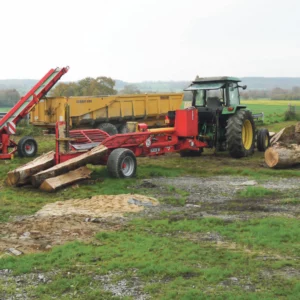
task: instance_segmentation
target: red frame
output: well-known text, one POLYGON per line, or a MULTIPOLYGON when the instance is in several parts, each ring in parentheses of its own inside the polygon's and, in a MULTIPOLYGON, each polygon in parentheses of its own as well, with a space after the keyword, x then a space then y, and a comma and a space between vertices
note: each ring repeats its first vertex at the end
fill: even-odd
POLYGON ((4 126, 9 118, 11 118, 17 111, 28 99, 31 95, 33 98, 19 114, 15 116, 12 122, 17 125, 17 124, 39 101, 43 97, 47 94, 47 93, 64 74, 68 72, 69 67, 58 69, 59 68, 52 69, 28 92, 25 96, 20 98, 20 99, 15 105, 4 117, 0 119, 0 127, 3 126, 0 130, 0 159, 11 159, 13 155, 17 150, 17 145, 14 141, 9 139, 10 135, 8 131, 7 126, 4 126), (36 96, 35 92, 54 72, 58 72, 42 89, 36 96), (8 149, 9 147, 13 147, 13 150, 9 152, 8 149))
MULTIPOLYGON (((135 156, 153 156, 164 155, 165 153, 178 152, 185 150, 189 150, 198 151, 202 148, 208 147, 207 143, 198 140, 196 136, 180 136, 182 131, 177 132, 175 128, 164 128, 124 134, 119 134, 107 137, 107 134, 98 129, 70 131, 70 136, 77 136, 78 138, 74 141, 70 141, 69 145, 70 151, 66 152, 60 151, 59 126, 64 126, 66 122, 57 122, 56 127, 56 164, 63 162, 80 155, 89 150, 83 151, 74 151, 72 144, 86 143, 87 140, 83 137, 89 132, 90 136, 90 142, 95 142, 94 137, 98 137, 99 142, 99 133, 103 140, 98 144, 100 144, 108 148, 106 153, 99 162, 99 164, 105 165, 110 154, 114 149, 121 148, 126 148, 132 150, 135 156)), ((181 126, 190 126, 190 120, 187 116, 185 123, 181 122, 181 126)), ((197 114, 197 110, 195 110, 193 114, 197 114)), ((192 117, 192 113, 187 115, 192 117)))

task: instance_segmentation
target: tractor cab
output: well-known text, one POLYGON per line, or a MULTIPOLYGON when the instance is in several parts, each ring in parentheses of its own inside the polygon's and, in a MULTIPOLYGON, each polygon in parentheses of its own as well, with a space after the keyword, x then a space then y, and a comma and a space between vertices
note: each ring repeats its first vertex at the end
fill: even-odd
POLYGON ((203 112, 208 111, 212 112, 219 111, 223 111, 224 107, 228 111, 234 111, 238 107, 244 108, 245 106, 240 106, 240 99, 239 88, 246 89, 246 86, 241 86, 237 83, 241 82, 241 80, 237 78, 231 77, 208 77, 206 78, 200 78, 192 82, 192 84, 184 91, 191 91, 193 95, 192 106, 198 108, 199 112, 203 112))

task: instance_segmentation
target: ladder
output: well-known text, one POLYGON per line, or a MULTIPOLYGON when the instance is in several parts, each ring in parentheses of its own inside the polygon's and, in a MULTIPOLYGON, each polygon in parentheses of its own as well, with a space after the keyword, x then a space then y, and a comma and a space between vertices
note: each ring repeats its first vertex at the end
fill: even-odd
POLYGON ((66 68, 61 68, 51 69, 31 90, 24 96, 20 98, 20 99, 10 111, 6 113, 6 114, 0 121, 0 137, 2 133, 10 134, 14 134, 16 130, 16 126, 19 121, 28 114, 33 107, 38 103, 40 99, 44 97, 47 93, 64 74, 68 72, 69 67, 64 67, 66 68))

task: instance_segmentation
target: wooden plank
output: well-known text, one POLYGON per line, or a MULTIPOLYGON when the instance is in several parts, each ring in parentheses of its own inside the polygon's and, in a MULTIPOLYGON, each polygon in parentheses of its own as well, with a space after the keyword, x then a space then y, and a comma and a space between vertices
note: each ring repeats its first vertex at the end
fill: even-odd
POLYGON ((90 178, 90 173, 91 175, 92 171, 86 167, 81 167, 77 169, 69 172, 65 174, 50 178, 46 179, 40 186, 40 189, 44 191, 51 192, 52 192, 60 188, 85 179, 90 178))
POLYGON ((25 184, 30 183, 30 177, 35 174, 43 170, 50 168, 55 165, 55 161, 54 158, 55 154, 54 150, 44 154, 38 157, 32 161, 12 171, 8 172, 7 177, 7 184, 11 186, 15 185, 16 186, 24 185, 25 184))
POLYGON ((89 151, 84 153, 81 155, 59 164, 49 169, 40 172, 36 174, 31 177, 31 182, 33 186, 38 187, 41 185, 44 180, 61 175, 90 163, 93 164, 99 162, 100 158, 106 153, 108 148, 102 145, 94 148, 89 151))

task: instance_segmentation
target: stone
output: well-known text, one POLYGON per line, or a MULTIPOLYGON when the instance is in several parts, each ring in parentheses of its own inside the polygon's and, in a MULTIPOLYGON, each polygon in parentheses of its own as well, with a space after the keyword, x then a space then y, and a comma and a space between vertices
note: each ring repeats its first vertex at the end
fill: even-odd
POLYGON ((23 252, 14 248, 11 248, 7 249, 8 252, 16 256, 22 255, 23 253, 23 252))
POLYGON ((230 185, 237 186, 253 186, 258 184, 257 181, 253 180, 248 180, 250 181, 246 181, 241 183, 237 182, 238 183, 234 182, 231 182, 230 185))

